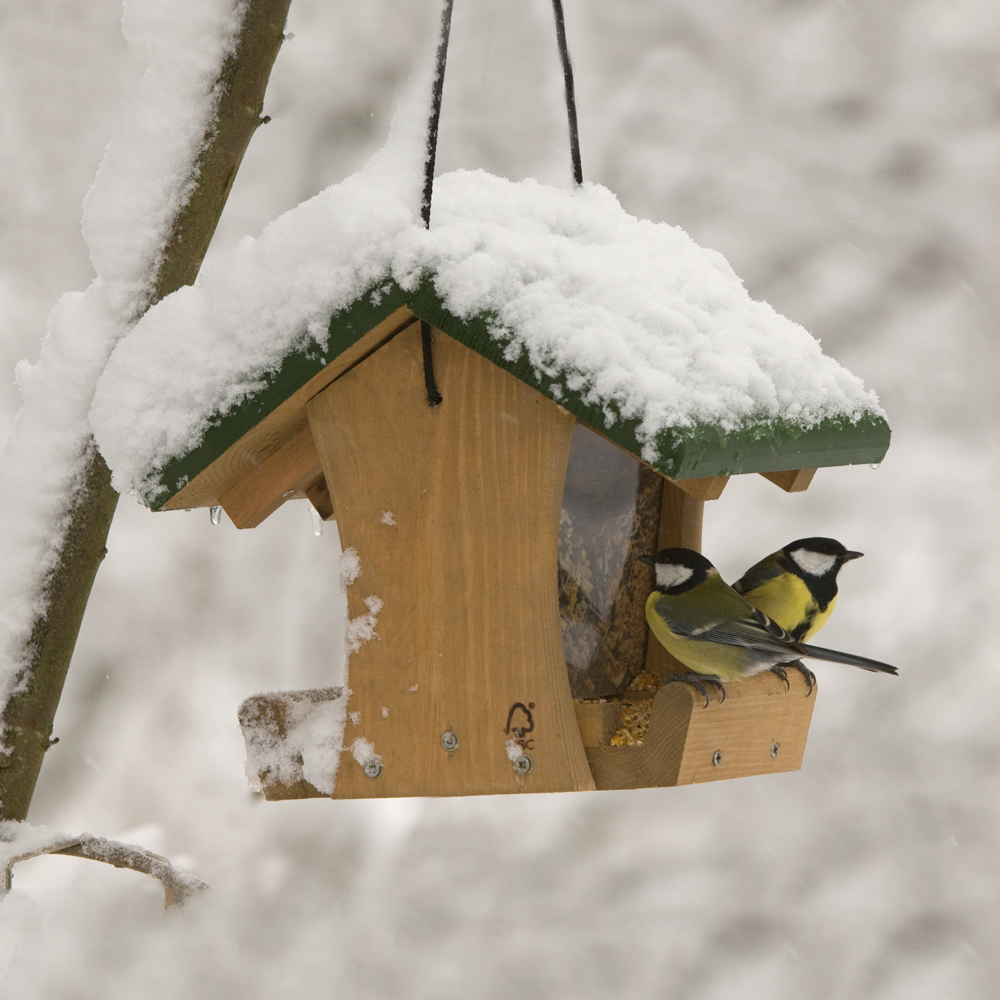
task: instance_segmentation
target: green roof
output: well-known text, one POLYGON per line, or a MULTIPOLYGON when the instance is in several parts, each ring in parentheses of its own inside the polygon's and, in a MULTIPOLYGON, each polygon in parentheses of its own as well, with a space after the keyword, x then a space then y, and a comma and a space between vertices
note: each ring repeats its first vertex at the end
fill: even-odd
MULTIPOLYGON (((583 422, 641 459, 643 447, 637 437, 638 420, 624 417, 612 407, 596 406, 584 400, 585 389, 570 389, 565 372, 550 378, 539 374, 524 351, 513 361, 504 356, 504 345, 490 335, 492 317, 485 313, 462 320, 444 307, 429 277, 410 293, 388 279, 330 318, 330 339, 323 348, 313 342, 286 355, 278 369, 262 377, 260 388, 223 414, 215 416, 198 447, 171 460, 163 467, 160 478, 165 487, 149 504, 156 511, 251 429, 376 325, 403 307, 563 406, 583 422)), ((868 413, 856 422, 843 418, 825 420, 807 429, 791 421, 750 422, 733 431, 709 424, 664 428, 654 438, 658 457, 650 465, 672 479, 680 479, 881 462, 889 446, 890 430, 883 417, 868 413)))

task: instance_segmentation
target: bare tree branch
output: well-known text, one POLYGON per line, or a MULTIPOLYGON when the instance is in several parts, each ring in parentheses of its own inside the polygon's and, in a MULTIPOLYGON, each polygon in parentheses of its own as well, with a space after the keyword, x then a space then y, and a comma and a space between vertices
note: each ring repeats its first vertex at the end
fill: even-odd
POLYGON ((14 864, 37 856, 58 854, 85 858, 136 871, 158 879, 162 883, 165 894, 165 908, 184 905, 188 898, 210 888, 207 884, 193 876, 173 867, 168 860, 140 847, 84 833, 78 837, 69 838, 56 834, 50 843, 35 846, 5 857, 3 872, 0 878, 0 900, 10 891, 12 884, 12 869, 14 864))

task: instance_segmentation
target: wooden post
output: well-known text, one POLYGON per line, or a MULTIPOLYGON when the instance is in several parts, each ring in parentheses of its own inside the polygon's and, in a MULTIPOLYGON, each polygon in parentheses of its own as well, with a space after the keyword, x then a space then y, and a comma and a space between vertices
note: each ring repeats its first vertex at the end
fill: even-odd
POLYGON ((347 591, 351 618, 373 615, 376 634, 348 657, 346 748, 369 745, 384 765, 379 777, 368 777, 349 751, 343 754, 333 796, 341 798, 594 789, 570 695, 558 617, 557 552, 560 505, 575 418, 556 404, 444 334, 433 331, 434 375, 444 401, 434 409, 427 405, 420 331, 414 324, 313 399, 306 409, 335 509, 343 549, 356 549, 361 573, 347 591), (516 774, 511 760, 522 755, 532 758, 530 774, 516 774), (441 737, 450 732, 457 738, 457 749, 445 750, 441 737))

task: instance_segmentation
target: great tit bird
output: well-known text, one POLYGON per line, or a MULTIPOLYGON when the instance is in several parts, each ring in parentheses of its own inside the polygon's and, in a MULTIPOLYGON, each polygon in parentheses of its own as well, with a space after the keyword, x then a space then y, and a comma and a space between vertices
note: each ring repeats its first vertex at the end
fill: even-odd
POLYGON ((691 673, 668 676, 667 680, 691 683, 709 701, 705 683, 715 686, 725 695, 724 682, 739 680, 803 657, 850 664, 872 671, 897 674, 897 668, 876 660, 809 645, 797 640, 725 583, 709 560, 691 549, 670 548, 659 551, 655 557, 640 557, 655 568, 655 586, 646 603, 646 618, 655 636, 667 650, 690 669, 691 673))
MULTIPOLYGON (((845 562, 862 557, 864 553, 847 550, 837 539, 812 537, 794 541, 755 564, 733 585, 733 589, 784 629, 796 640, 806 641, 816 634, 828 620, 837 602, 837 575, 845 562)), ((811 693, 815 677, 802 663, 794 663, 805 676, 811 693)), ((783 666, 777 665, 774 670, 787 683, 783 666)))
POLYGON ((837 576, 844 563, 862 557, 863 553, 849 550, 833 538, 813 537, 793 541, 752 566, 732 587, 752 605, 762 611, 798 640, 808 640, 826 624, 838 600, 837 576))

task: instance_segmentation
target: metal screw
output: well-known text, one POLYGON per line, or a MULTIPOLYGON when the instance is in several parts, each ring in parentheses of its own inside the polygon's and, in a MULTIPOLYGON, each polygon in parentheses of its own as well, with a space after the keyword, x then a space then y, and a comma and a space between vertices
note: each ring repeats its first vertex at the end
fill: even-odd
POLYGON ((776 742, 772 744, 770 750, 770 754, 772 758, 777 758, 779 753, 780 744, 776 742))
POLYGON ((513 770, 519 775, 523 776, 529 774, 533 768, 533 760, 529 755, 522 754, 513 761, 513 770))
POLYGON ((715 766, 721 766, 723 759, 721 750, 716 750, 714 754, 712 759, 715 766))
POLYGON ((366 776, 373 779, 380 777, 383 771, 383 766, 381 762, 378 758, 372 758, 365 762, 363 770, 366 776))
POLYGON ((459 742, 457 735, 453 731, 449 730, 442 734, 440 741, 441 745, 446 751, 451 752, 457 749, 459 742))

